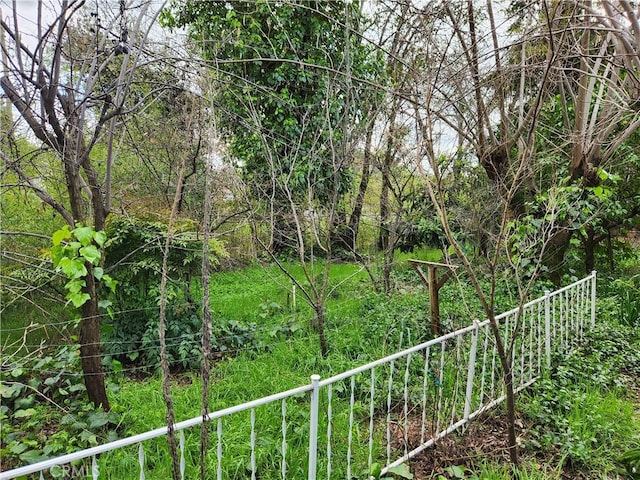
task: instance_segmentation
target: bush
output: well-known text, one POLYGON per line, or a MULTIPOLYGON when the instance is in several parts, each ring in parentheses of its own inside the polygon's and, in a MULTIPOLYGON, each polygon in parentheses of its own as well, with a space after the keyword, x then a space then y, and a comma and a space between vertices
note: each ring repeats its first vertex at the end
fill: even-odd
MULTIPOLYGON (((105 322, 104 337, 104 352, 128 365, 134 364, 144 371, 152 371, 160 366, 159 324, 160 285, 164 246, 167 238, 167 225, 157 222, 149 222, 134 218, 115 218, 110 221, 105 267, 119 283, 113 308, 114 312, 105 322)), ((198 224, 188 219, 181 219, 176 226, 176 232, 170 239, 167 267, 170 280, 166 289, 166 320, 165 331, 168 362, 171 367, 182 369, 198 368, 200 364, 201 303, 192 292, 199 276, 202 259, 202 242, 199 238, 198 224)), ((221 243, 215 240, 209 240, 210 264, 215 266, 226 253, 221 243)))
MULTIPOLYGON (((159 367, 160 363, 159 324, 159 308, 155 305, 150 305, 145 308, 117 314, 105 325, 104 342, 104 353, 128 365, 137 365, 141 371, 151 371, 159 367)), ((201 307, 199 303, 186 303, 177 302, 167 305, 166 314, 165 334, 168 364, 172 367, 182 369, 194 369, 199 368, 201 355, 201 322, 200 313, 201 307)))

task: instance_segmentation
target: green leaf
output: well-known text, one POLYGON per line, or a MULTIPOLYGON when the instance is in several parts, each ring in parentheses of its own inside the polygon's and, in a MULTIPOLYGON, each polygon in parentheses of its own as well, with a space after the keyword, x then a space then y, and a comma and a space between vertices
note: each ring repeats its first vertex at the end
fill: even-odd
POLYGON ((87 443, 92 446, 98 445, 98 441, 96 435, 86 430, 84 430, 80 435, 81 440, 87 443))
POLYGON ((15 443, 9 448, 10 452, 16 455, 19 455, 25 451, 29 448, 29 446, 23 443, 15 443))
POLYGON ((65 287, 69 292, 75 294, 79 293, 86 284, 85 280, 79 279, 73 279, 66 284, 65 287))
POLYGON ((49 472, 52 477, 56 479, 59 478, 64 478, 67 473, 66 472, 60 465, 55 465, 50 468, 49 472))
POLYGON ((113 303, 111 300, 107 299, 102 299, 104 300, 100 300, 98 306, 102 309, 106 309, 112 305, 113 303))
POLYGON ((29 409, 20 409, 15 411, 13 416, 15 417, 13 418, 23 418, 31 416, 35 414, 36 414, 36 410, 32 408, 27 408, 29 409))
POLYGON ((24 371, 22 368, 18 367, 17 367, 13 369, 12 369, 10 374, 13 378, 17 378, 23 375, 24 371))
POLYGON ((107 287, 113 292, 115 292, 115 289, 118 282, 110 277, 110 276, 105 274, 102 279, 107 287))
POLYGON ((114 373, 118 373, 122 372, 123 368, 122 364, 119 360, 115 359, 113 359, 111 363, 111 366, 114 372, 114 373))
POLYGON ((102 279, 104 271, 103 268, 99 267, 94 267, 92 271, 93 271, 93 276, 94 276, 96 280, 100 281, 102 279))
POLYGON ((93 238, 98 246, 102 247, 107 240, 107 236, 105 232, 101 230, 102 231, 98 231, 94 232, 93 237, 93 238))
POLYGON ((70 242, 66 245, 64 249, 65 255, 71 258, 74 257, 78 256, 78 251, 82 246, 83 245, 79 242, 75 241, 74 242, 70 242))
POLYGON ((101 257, 101 253, 95 245, 89 245, 79 249, 79 254, 91 264, 96 265, 99 263, 101 257))
POLYGON ((90 299, 90 295, 86 293, 69 293, 66 298, 73 303, 74 307, 79 308, 83 305, 90 299))
POLYGON ((126 356, 130 359, 128 360, 135 361, 139 356, 139 352, 137 351, 132 351, 126 356))
POLYGON ((600 180, 604 181, 608 179, 609 178, 609 174, 602 168, 598 168, 597 174, 600 179, 600 180))
POLYGON ((445 470, 451 474, 456 478, 460 479, 464 479, 465 475, 465 471, 464 467, 463 467, 455 465, 453 466, 447 467, 445 470))
POLYGON ((42 454, 42 450, 29 450, 18 457, 26 463, 31 464, 36 463, 42 461, 46 459, 42 454))
POLYGON ((94 229, 89 226, 87 227, 81 227, 75 228, 72 232, 74 237, 85 247, 91 244, 94 234, 94 229))
POLYGON ((604 188, 601 186, 597 186, 593 189, 593 193, 594 193, 596 197, 601 198, 603 198, 602 197, 604 193, 604 188))
POLYGON ((96 411, 91 413, 88 417, 89 423, 89 429, 94 430, 105 425, 109 422, 109 417, 107 413, 102 411, 96 411))
POLYGON ((5 384, 7 383, 0 383, 0 396, 3 398, 10 399, 16 397, 22 390, 24 386, 23 384, 17 383, 10 385, 5 384))
POLYGON ((64 248, 60 245, 56 245, 51 249, 50 253, 51 257, 54 267, 58 267, 59 263, 62 258, 64 258, 64 248))
POLYGON ((66 225, 60 229, 53 233, 52 238, 53 245, 56 246, 60 245, 62 241, 71 238, 71 232, 69 231, 69 227, 70 226, 66 225))
POLYGON ((33 406, 35 402, 35 394, 31 394, 25 397, 15 399, 15 407, 19 409, 27 409, 33 406))
POLYGON ((71 279, 76 279, 84 276, 87 274, 87 270, 85 266, 83 261, 79 259, 74 259, 67 257, 63 257, 60 261, 58 266, 67 277, 71 279))
POLYGON ((414 478, 413 474, 411 473, 407 464, 402 464, 401 465, 394 467, 388 469, 387 473, 403 478, 410 480, 414 478))
POLYGON ((74 392, 84 391, 86 388, 84 384, 80 383, 76 384, 74 384, 69 387, 69 392, 76 393, 74 392))

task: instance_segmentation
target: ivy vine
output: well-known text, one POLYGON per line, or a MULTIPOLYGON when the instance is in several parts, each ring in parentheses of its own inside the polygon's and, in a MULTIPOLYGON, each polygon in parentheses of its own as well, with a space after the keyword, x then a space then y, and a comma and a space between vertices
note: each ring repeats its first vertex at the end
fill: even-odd
POLYGON ((106 285, 114 293, 117 282, 105 273, 101 265, 103 257, 102 253, 107 237, 105 231, 97 231, 92 227, 79 224, 72 231, 67 224, 52 234, 53 247, 51 251, 51 257, 56 271, 62 272, 69 280, 64 287, 67 292, 66 299, 78 309, 89 300, 90 296, 85 290, 89 269, 94 279, 106 285))

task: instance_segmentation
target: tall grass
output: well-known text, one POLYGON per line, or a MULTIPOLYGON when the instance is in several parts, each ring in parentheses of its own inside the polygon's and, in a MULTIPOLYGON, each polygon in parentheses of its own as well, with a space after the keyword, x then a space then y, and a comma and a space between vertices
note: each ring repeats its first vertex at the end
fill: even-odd
MULTIPOLYGON (((299 295, 294 307, 291 281, 277 267, 256 265, 230 272, 218 272, 211 276, 211 301, 214 323, 221 319, 232 320, 259 333, 261 341, 247 344, 220 357, 214 366, 209 411, 218 410, 308 383, 311 374, 318 374, 325 378, 430 338, 427 293, 414 272, 406 265, 394 271, 397 291, 387 296, 375 291, 363 270, 356 264, 333 263, 331 273, 332 292, 327 302, 326 323, 330 351, 327 358, 321 357, 316 336, 309 321, 314 313, 299 295)), ((565 386, 567 403, 558 415, 563 419, 560 424, 548 423, 549 427, 557 430, 568 425, 575 445, 584 444, 584 460, 576 461, 593 472, 612 471, 615 454, 630 445, 631 429, 640 428, 633 418, 633 408, 620 392, 608 385, 602 389, 582 378, 571 378, 583 387, 579 395, 565 386), (581 399, 579 404, 571 403, 571 399, 581 399)), ((165 425, 165 410, 158 376, 135 380, 122 375, 112 381, 111 401, 113 409, 120 414, 120 436, 132 435, 165 425)), ((281 478, 282 406, 277 404, 255 409, 256 461, 261 478, 281 478)), ((286 401, 287 478, 303 478, 307 460, 308 397, 303 395, 286 401)), ((248 412, 223 421, 223 478, 247 478, 250 474, 249 427, 250 421, 248 412)), ((450 328, 466 325, 477 316, 478 306, 467 284, 451 280, 441 291, 442 315, 448 317, 450 328)), ((320 419, 321 476, 327 476, 326 451, 328 444, 337 458, 345 458, 350 419, 345 403, 333 402, 331 442, 328 442, 328 425, 325 417, 320 419)), ((352 478, 365 478, 368 459, 368 406, 365 392, 358 392, 355 400, 352 478)), ((200 380, 194 373, 174 376, 172 388, 177 421, 200 415, 200 380)), ((101 478, 125 479, 138 477, 138 447, 130 447, 100 456, 101 478)), ((146 455, 146 478, 170 478, 170 462, 165 438, 144 443, 146 455)), ((545 401, 558 396, 555 385, 546 398, 544 389, 524 398, 520 408, 544 426, 545 401)), ((525 479, 557 478, 554 472, 572 458, 569 451, 553 465, 547 466, 528 461, 525 479)), ((197 472, 199 432, 196 427, 185 435, 187 478, 193 478, 197 472)), ((478 466, 480 478, 510 478, 511 468, 487 462, 478 466)), ((216 452, 217 444, 216 421, 210 425, 211 450, 207 460, 212 477, 217 467, 216 452)), ((454 363, 447 363, 444 373, 446 388, 455 383, 460 373, 454 363)), ((556 449, 564 438, 560 432, 558 443, 538 438, 529 444, 531 448, 556 449)), ((331 466, 333 478, 346 478, 345 464, 337 461, 331 466)), ((348 398, 349 385, 335 384, 333 398, 348 398)), ((375 441, 372 459, 384 462, 385 453, 380 450, 382 442, 375 441)), ((303 272, 294 264, 286 264, 289 271, 304 284, 303 272)), ((328 398, 323 393, 320 412, 327 412, 328 398)), ((584 370, 580 357, 571 360, 584 370)), ((383 435, 377 424, 374 437, 383 435)), ((508 300, 507 287, 501 293, 508 300)), ((377 381, 385 382, 384 372, 377 381)), ((376 404, 376 413, 384 407, 376 404)))

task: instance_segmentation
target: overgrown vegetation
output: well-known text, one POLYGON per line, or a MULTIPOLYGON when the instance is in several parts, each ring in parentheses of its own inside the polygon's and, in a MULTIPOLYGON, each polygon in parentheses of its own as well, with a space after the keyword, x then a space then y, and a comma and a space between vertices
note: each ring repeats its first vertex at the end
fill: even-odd
POLYGON ((86 389, 80 367, 79 346, 74 344, 61 346, 41 356, 3 358, 0 368, 0 453, 3 459, 3 469, 15 467, 25 463, 32 463, 82 448, 87 448, 118 438, 119 415, 96 408, 86 402, 86 389))
MULTIPOLYGON (((638 474, 637 408, 628 394, 638 390, 640 171, 640 81, 640 12, 625 0, 542 2, 412 1, 331 2, 296 0, 117 2, 62 1, 14 3, 0 20, 0 161, 1 265, 0 451, 5 468, 168 423, 191 417, 308 382, 312 372, 325 377, 481 319, 488 319, 504 392, 508 413, 491 418, 507 435, 512 466, 493 458, 440 465, 428 474, 449 478, 528 478, 593 477, 638 474), (505 342, 495 315, 598 269, 598 326, 569 358, 554 358, 553 370, 515 405, 513 361, 535 329, 521 324, 521 338, 505 342), (454 265, 452 282, 440 285, 432 268, 431 293, 442 285, 440 326, 429 330, 427 290, 406 261, 411 258, 454 265)), ((457 339, 438 380, 429 365, 415 369, 440 398, 455 390, 451 418, 457 415, 462 340, 457 339)), ((225 423, 226 476, 246 478, 246 426, 225 423)), ((175 437, 169 426, 171 469, 164 456, 164 439, 148 443, 147 470, 156 478, 180 477, 175 437)), ((261 410, 257 466, 276 466, 280 426, 261 410)), ((359 386, 353 396, 355 419, 338 404, 333 411, 335 452, 345 447, 347 426, 370 408, 359 386)), ((382 476, 378 437, 370 458, 360 436, 353 448, 354 479, 382 476)), ((193 431, 185 438, 189 446, 200 445, 200 459, 186 458, 189 470, 200 462, 200 480, 211 477, 213 432, 203 427, 199 441, 193 431)), ((305 472, 304 426, 290 432, 289 476, 305 472)), ((123 450, 99 458, 120 479, 135 469, 137 452, 123 450)), ((390 384, 388 404, 380 397, 370 406, 379 417, 397 393, 417 405, 419 394, 390 384)), ((396 479, 427 474, 415 463, 387 472, 396 479)), ((287 408, 291 423, 307 415, 296 396, 287 408)), ((334 397, 347 398, 349 387, 336 382, 334 397)), ((333 476, 347 476, 343 465, 334 465, 333 476)))
MULTIPOLYGON (((277 268, 256 266, 212 275, 212 310, 215 314, 214 348, 218 353, 213 375, 212 411, 306 383, 312 372, 327 376, 373 360, 404 346, 429 338, 427 296, 408 268, 398 268, 396 275, 397 292, 389 296, 371 292, 366 275, 355 264, 336 264, 332 276, 337 282, 348 279, 333 295, 328 310, 328 324, 332 350, 326 361, 321 358, 309 333, 308 316, 312 315, 307 305, 291 305, 291 287, 277 268)), ((585 476, 623 471, 624 466, 616 461, 624 452, 638 446, 638 420, 634 418, 634 403, 625 395, 636 387, 640 372, 640 331, 637 317, 623 326, 617 323, 617 295, 626 292, 622 281, 601 285, 608 296, 599 301, 600 326, 589 334, 585 343, 520 400, 518 408, 527 427, 523 440, 526 450, 521 478, 559 478, 561 472, 584 472, 585 476)), ((2 365, 3 418, 11 424, 22 418, 19 430, 2 426, 2 455, 12 465, 95 444, 119 436, 132 435, 163 424, 163 409, 158 376, 152 374, 159 363, 139 345, 149 362, 145 379, 136 364, 107 360, 106 365, 111 372, 112 413, 107 414, 86 407, 82 400, 83 387, 78 369, 77 347, 65 347, 44 361, 17 359, 2 365)), ((172 390, 179 420, 199 415, 200 378, 190 372, 174 376, 172 390)), ((508 478, 512 468, 489 462, 441 472, 444 478, 508 478)), ((461 317, 480 310, 472 300, 455 303, 453 298, 474 298, 463 282, 442 289, 446 294, 442 312, 461 317)), ((163 462, 164 440, 145 443, 150 478, 165 478, 169 465, 163 462)), ((111 478, 128 478, 126 473, 135 463, 135 453, 127 450, 106 455, 111 478)), ((304 454, 294 462, 296 448, 306 452, 305 431, 289 434, 290 473, 305 471, 304 454)), ((279 438, 278 414, 266 411, 259 416, 261 442, 279 438)), ((225 426, 225 455, 235 452, 233 438, 244 438, 245 430, 232 424, 225 426)), ((334 432, 348 431, 348 416, 338 410, 334 411, 334 432)), ((246 464, 225 466, 239 478, 246 474, 246 464)), ((290 423, 306 414, 290 405, 288 413, 290 423)), ((242 447, 246 442, 238 442, 237 459, 245 458, 242 447)), ((355 450, 354 458, 366 458, 366 452, 355 450)), ((187 445, 193 444, 197 437, 187 434, 187 445)), ((278 459, 260 458, 258 462, 272 462, 278 459)), ((188 344, 197 351, 197 341, 188 344)))
POLYGON ((537 383, 523 402, 524 419, 532 424, 524 442, 531 452, 550 452, 557 463, 564 464, 571 470, 585 470, 594 476, 617 471, 615 460, 626 451, 637 446, 640 421, 637 417, 637 406, 634 402, 640 376, 640 328, 605 322, 586 334, 585 342, 563 359, 551 373, 549 377, 537 383))

